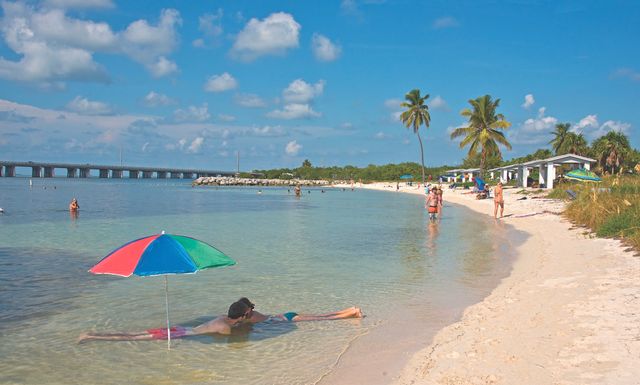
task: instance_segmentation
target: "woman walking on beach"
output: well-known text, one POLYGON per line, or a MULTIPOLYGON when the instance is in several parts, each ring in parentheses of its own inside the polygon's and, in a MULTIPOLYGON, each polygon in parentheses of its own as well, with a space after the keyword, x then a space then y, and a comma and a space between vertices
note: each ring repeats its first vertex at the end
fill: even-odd
POLYGON ((504 204, 503 189, 502 182, 498 182, 498 183, 494 190, 494 218, 497 218, 497 215, 498 207, 500 207, 500 218, 504 217, 503 216, 504 204))

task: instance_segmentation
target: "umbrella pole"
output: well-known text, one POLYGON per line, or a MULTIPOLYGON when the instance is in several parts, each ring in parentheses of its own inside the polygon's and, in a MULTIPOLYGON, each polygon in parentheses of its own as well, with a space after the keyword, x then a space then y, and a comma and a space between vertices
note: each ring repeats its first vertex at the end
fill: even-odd
POLYGON ((165 277, 165 290, 166 310, 166 314, 167 334, 167 347, 169 351, 170 349, 170 344, 171 338, 170 333, 171 335, 170 329, 169 312, 168 291, 168 278, 166 274, 165 277))

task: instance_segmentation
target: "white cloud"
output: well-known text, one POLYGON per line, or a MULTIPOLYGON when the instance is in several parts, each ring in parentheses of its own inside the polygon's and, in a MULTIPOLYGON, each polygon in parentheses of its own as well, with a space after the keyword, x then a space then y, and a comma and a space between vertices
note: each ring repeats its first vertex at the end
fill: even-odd
POLYGON ((85 115, 106 115, 112 113, 111 109, 108 104, 102 102, 94 101, 90 101, 86 98, 80 96, 76 96, 75 98, 66 105, 66 109, 70 111, 85 115))
POLYGON ((532 106, 535 102, 534 96, 531 94, 526 94, 524 98, 524 102, 521 106, 526 109, 527 109, 532 106))
POLYGON ((619 132, 625 134, 629 135, 630 133, 631 124, 629 123, 618 121, 609 120, 604 122, 597 132, 592 133, 592 138, 596 138, 605 134, 611 131, 619 132))
POLYGON ((130 57, 134 60, 142 64, 155 76, 165 76, 178 71, 177 65, 164 56, 173 51, 177 45, 179 39, 176 31, 176 27, 182 25, 182 20, 178 11, 174 9, 163 9, 157 25, 151 25, 145 20, 138 20, 130 24, 121 34, 121 49, 130 57))
POLYGON ((221 24, 221 20, 223 16, 223 11, 220 7, 215 14, 205 14, 199 17, 199 30, 207 36, 215 37, 219 36, 223 33, 223 29, 221 24))
POLYGON ((330 39, 318 33, 314 33, 312 39, 312 50, 314 55, 318 60, 327 62, 336 60, 340 56, 342 49, 339 45, 332 43, 330 39))
POLYGON ((380 139, 380 140, 389 138, 390 136, 381 131, 378 131, 374 136, 375 139, 380 139))
POLYGON ((429 102, 429 107, 435 110, 448 110, 449 108, 447 103, 441 96, 437 95, 429 102))
POLYGON ((213 75, 209 77, 204 87, 205 91, 212 92, 222 92, 236 88, 238 84, 237 80, 233 76, 226 72, 222 74, 218 75, 213 75))
POLYGON ((261 108, 266 106, 266 102, 261 98, 257 95, 253 94, 236 94, 234 97, 234 101, 238 104, 244 107, 253 108, 261 108))
POLYGON ((141 150, 142 152, 146 152, 147 149, 149 145, 149 142, 145 142, 142 147, 141 150))
POLYGON ((242 31, 238 34, 231 50, 231 55, 242 60, 250 61, 265 55, 282 55, 289 49, 298 47, 299 43, 299 34, 301 27, 294 19, 293 16, 287 13, 279 12, 270 15, 261 21, 257 19, 253 18, 248 22, 242 31))
POLYGON ((285 153, 290 156, 296 156, 302 148, 302 145, 298 144, 296 140, 288 142, 285 148, 285 153))
POLYGON ((165 106, 170 105, 176 102, 164 94, 157 93, 153 91, 151 91, 144 97, 143 102, 145 106, 152 107, 165 106))
POLYGON ((283 92, 283 99, 288 103, 307 103, 312 101, 316 97, 322 95, 324 89, 325 81, 321 80, 314 84, 310 84, 301 79, 297 79, 292 82, 289 85, 283 92))
MULTIPOLYGON (((93 60, 94 53, 125 55, 142 64, 155 76, 164 76, 178 71, 177 65, 166 57, 177 45, 178 38, 175 28, 182 23, 178 11, 170 9, 162 10, 158 24, 153 26, 145 20, 134 21, 121 32, 114 32, 108 23, 74 18, 67 15, 64 9, 28 5, 22 2, 2 2, 1 32, 6 46, 19 57, 16 61, 0 58, 0 78, 35 83, 45 87, 63 87, 65 80, 107 82, 109 78, 105 70, 93 60)), ((59 0, 60 5, 67 7, 83 5, 94 7, 107 5, 111 2, 93 0, 87 1, 59 0)))
POLYGON ((218 119, 222 121, 228 122, 235 121, 236 119, 236 117, 231 115, 223 114, 218 114, 218 119))
POLYGON ((188 153, 198 153, 204 142, 204 138, 202 137, 197 137, 192 141, 187 150, 188 153))
POLYGON ((385 107, 389 109, 400 109, 403 102, 402 100, 398 99, 386 99, 384 103, 385 107))
POLYGON ((174 118, 176 122, 202 122, 208 120, 210 116, 207 103, 203 103, 202 107, 190 106, 185 110, 181 109, 174 111, 174 118))
POLYGON ((585 128, 590 128, 597 127, 599 123, 598 122, 597 115, 588 115, 582 119, 576 124, 575 124, 573 129, 572 130, 572 131, 577 132, 585 128))
POLYGON ((622 77, 627 78, 633 81, 640 81, 640 72, 638 72, 632 69, 628 68, 621 68, 617 70, 616 70, 613 75, 615 77, 622 77))
POLYGON ((508 131, 508 135, 512 143, 517 144, 537 144, 546 143, 550 140, 552 132, 558 122, 557 118, 550 116, 545 116, 546 111, 546 107, 541 107, 538 111, 538 116, 535 118, 529 118, 516 129, 508 131))
POLYGON ((281 137, 287 134, 281 126, 267 126, 269 125, 261 127, 253 127, 250 133, 255 136, 266 137, 281 137))
POLYGON ((115 7, 111 0, 46 0, 45 4, 58 8, 104 8, 106 9, 115 7))
POLYGON ((321 114, 313 110, 310 105, 306 104, 299 104, 294 103, 285 105, 282 110, 275 110, 268 113, 267 116, 271 118, 284 119, 290 120, 293 119, 311 118, 320 117, 321 114))
POLYGON ((461 24, 453 17, 448 16, 446 17, 442 17, 437 19, 433 22, 432 27, 434 29, 441 29, 458 27, 461 24))

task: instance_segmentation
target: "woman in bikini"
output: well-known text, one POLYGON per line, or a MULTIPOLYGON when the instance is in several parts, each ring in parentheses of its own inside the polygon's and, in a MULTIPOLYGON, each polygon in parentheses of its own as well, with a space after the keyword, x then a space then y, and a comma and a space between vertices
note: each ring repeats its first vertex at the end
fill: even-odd
POLYGON ((333 320, 351 318, 364 318, 361 309, 357 307, 352 307, 331 313, 321 314, 305 314, 293 312, 289 312, 273 315, 266 315, 254 310, 255 306, 248 298, 244 297, 238 300, 238 302, 244 303, 249 309, 245 322, 256 323, 267 321, 278 321, 293 322, 310 321, 333 320))

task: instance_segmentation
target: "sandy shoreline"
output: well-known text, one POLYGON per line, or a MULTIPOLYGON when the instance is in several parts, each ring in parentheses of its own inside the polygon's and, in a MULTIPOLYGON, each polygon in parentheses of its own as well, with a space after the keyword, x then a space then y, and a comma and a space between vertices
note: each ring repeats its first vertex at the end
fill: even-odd
MULTIPOLYGON (((514 190, 505 190, 506 204, 503 221, 528 234, 528 239, 517 248, 517 255, 511 275, 503 280, 493 292, 481 302, 466 309, 461 320, 439 331, 428 347, 414 355, 399 375, 389 381, 397 385, 420 384, 636 384, 640 383, 640 258, 636 257, 617 241, 594 238, 556 214, 564 209, 561 202, 544 199, 516 200, 522 195, 513 195, 514 190)), ((493 215, 493 202, 489 200, 475 200, 473 195, 445 189, 444 202, 463 205, 479 213, 493 215)), ((379 183, 354 187, 391 191, 397 190, 395 184, 379 183)), ((400 192, 424 195, 423 189, 401 185, 400 192)))

